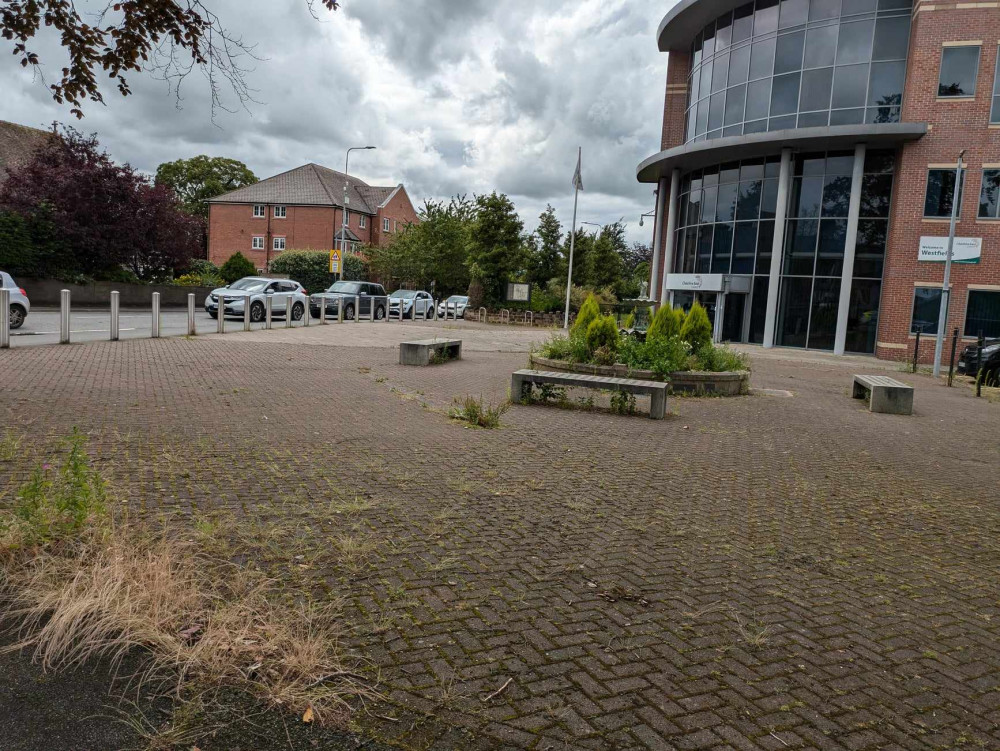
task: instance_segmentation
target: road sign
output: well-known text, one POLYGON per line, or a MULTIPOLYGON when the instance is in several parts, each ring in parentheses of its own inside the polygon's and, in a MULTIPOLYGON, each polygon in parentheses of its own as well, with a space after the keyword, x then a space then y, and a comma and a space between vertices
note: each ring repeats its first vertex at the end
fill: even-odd
POLYGON ((341 262, 342 260, 341 251, 337 249, 331 249, 329 267, 330 273, 340 273, 341 269, 341 262))

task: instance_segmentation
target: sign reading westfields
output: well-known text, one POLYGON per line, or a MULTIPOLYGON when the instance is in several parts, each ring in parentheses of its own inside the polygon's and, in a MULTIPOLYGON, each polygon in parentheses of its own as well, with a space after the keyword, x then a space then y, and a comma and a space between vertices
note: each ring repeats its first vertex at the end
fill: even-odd
MULTIPOLYGON (((952 259, 955 263, 975 264, 980 262, 982 247, 982 238, 968 238, 956 237, 953 244, 952 259)), ((937 262, 946 262, 948 237, 934 236, 921 236, 920 241, 918 261, 937 262)))

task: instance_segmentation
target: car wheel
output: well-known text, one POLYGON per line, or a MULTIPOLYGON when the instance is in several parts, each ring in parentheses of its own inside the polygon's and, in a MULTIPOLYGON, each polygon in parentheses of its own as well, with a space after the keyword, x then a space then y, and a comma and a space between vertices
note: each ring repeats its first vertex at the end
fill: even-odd
POLYGON ((355 310, 353 305, 346 305, 344 311, 344 316, 345 320, 354 320, 355 310))
POLYGON ((303 319, 304 313, 304 305, 301 303, 294 303, 292 309, 292 321, 298 321, 303 319))
POLYGON ((375 313, 375 319, 379 321, 383 320, 385 318, 386 312, 384 307, 378 306, 375 313))
POLYGON ((16 329, 22 326, 26 317, 26 313, 23 307, 19 305, 11 305, 9 309, 9 323, 10 329, 16 329))
POLYGON ((207 311, 209 315, 212 319, 217 319, 218 317, 218 312, 215 312, 207 311))
POLYGON ((265 305, 259 301, 252 304, 250 310, 250 318, 252 322, 260 322, 264 320, 265 316, 265 305))

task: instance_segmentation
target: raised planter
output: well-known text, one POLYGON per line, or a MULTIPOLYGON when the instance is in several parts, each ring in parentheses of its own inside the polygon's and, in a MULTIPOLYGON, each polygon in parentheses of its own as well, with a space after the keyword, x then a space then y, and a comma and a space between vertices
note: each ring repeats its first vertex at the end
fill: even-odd
POLYGON ((748 394, 750 375, 749 371, 721 372, 686 371, 673 372, 665 379, 648 370, 633 369, 621 364, 606 366, 570 362, 546 358, 533 354, 529 357, 533 366, 540 369, 597 375, 669 382, 671 392, 696 395, 731 396, 748 394))

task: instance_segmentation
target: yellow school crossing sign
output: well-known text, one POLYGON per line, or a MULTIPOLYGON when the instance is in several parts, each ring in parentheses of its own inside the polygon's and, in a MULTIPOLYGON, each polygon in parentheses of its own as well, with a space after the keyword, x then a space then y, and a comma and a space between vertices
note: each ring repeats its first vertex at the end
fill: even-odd
POLYGON ((329 269, 330 273, 340 273, 342 256, 341 255, 341 251, 337 249, 331 249, 329 257, 329 269))

